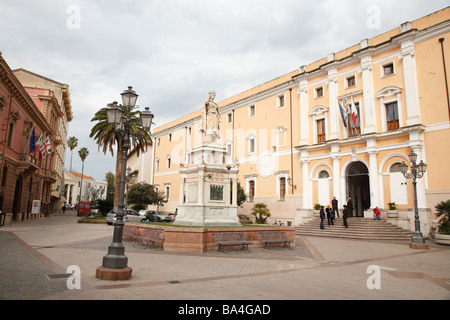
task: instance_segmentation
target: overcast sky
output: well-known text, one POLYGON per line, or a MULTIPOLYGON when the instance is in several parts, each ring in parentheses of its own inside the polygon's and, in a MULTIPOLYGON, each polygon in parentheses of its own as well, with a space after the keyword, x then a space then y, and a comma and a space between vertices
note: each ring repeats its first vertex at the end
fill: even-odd
MULTIPOLYGON (((23 68, 69 85, 74 118, 69 127, 69 135, 79 139, 78 149, 74 150, 73 169, 81 173, 81 161, 77 152, 80 147, 87 147, 90 153, 85 162, 85 174, 103 181, 107 171, 115 172, 115 157, 101 153, 89 134, 94 123, 90 121, 96 111, 114 101, 121 101, 121 94, 130 84, 139 95, 138 104, 142 111, 147 105, 155 115, 154 123, 158 126, 199 109, 210 91, 214 90, 219 101, 261 84, 325 57, 329 52, 337 52, 361 41, 397 27, 403 22, 412 21, 448 6, 448 0, 391 0, 385 1, 327 0, 313 1, 291 0, 86 0, 3 0, 0 4, 0 51, 12 69, 23 68)), ((66 156, 66 168, 70 166, 70 152, 66 156)))

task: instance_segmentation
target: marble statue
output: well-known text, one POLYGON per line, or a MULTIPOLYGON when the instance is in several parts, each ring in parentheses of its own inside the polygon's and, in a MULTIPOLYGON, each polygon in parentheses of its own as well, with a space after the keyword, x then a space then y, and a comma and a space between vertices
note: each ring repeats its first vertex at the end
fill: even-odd
POLYGON ((219 109, 218 105, 214 101, 216 95, 214 91, 210 92, 207 100, 205 101, 202 116, 202 135, 204 143, 210 143, 214 142, 219 139, 220 116, 219 109))

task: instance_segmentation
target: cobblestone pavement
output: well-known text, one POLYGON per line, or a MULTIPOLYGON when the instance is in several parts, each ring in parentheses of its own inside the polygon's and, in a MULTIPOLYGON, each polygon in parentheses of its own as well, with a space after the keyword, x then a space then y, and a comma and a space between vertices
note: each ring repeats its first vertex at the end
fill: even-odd
POLYGON ((52 280, 47 276, 54 273, 44 265, 25 249, 14 240, 11 234, 0 232, 0 290, 0 300, 40 299, 67 290, 66 284, 56 280, 52 280))
POLYGON ((250 248, 249 252, 228 249, 226 253, 214 251, 198 254, 164 252, 160 249, 150 249, 129 243, 125 243, 129 266, 133 269, 132 278, 127 281, 108 281, 96 279, 95 273, 112 240, 113 227, 102 224, 78 224, 76 216, 67 213, 35 220, 14 223, 10 226, 0 227, 0 299, 95 300, 213 300, 370 300, 450 300, 450 247, 437 245, 430 241, 430 250, 411 249, 406 241, 368 241, 300 236, 296 236, 296 245, 294 249, 274 248, 269 250, 261 248, 250 248), (81 272, 81 289, 68 290, 65 276, 68 266, 77 265, 81 272))

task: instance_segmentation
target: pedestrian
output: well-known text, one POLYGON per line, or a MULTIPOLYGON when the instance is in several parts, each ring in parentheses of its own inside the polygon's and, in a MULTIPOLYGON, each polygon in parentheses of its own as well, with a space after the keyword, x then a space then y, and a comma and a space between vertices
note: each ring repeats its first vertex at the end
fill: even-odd
POLYGON ((334 198, 333 196, 333 200, 331 202, 333 211, 337 214, 338 218, 339 216, 338 205, 338 201, 335 196, 334 198))
POLYGON ((348 228, 347 220, 349 215, 349 213, 348 209, 346 205, 344 205, 343 208, 344 208, 343 211, 343 217, 344 227, 348 228))
POLYGON ((374 214, 373 215, 374 220, 381 220, 381 213, 379 209, 377 208, 379 207, 375 207, 373 210, 374 214))
POLYGON ((64 214, 66 209, 66 205, 64 204, 63 203, 62 210, 63 215, 64 214))
POLYGON ((320 229, 324 229, 324 223, 325 215, 324 206, 321 206, 320 213, 320 217, 321 221, 320 225, 320 229))
POLYGON ((348 217, 349 216, 351 216, 352 218, 353 214, 353 203, 351 198, 349 195, 347 202, 348 217))
POLYGON ((325 209, 328 222, 329 227, 330 225, 334 225, 333 218, 334 220, 334 215, 333 210, 330 208, 329 204, 326 209, 325 209))

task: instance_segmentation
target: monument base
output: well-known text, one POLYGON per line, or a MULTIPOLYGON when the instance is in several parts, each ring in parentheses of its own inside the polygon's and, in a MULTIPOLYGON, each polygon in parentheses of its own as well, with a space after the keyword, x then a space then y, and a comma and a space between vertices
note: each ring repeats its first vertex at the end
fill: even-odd
POLYGON ((130 267, 128 267, 121 269, 114 269, 106 268, 101 266, 96 269, 96 278, 100 279, 101 280, 128 280, 131 278, 132 270, 130 267))

